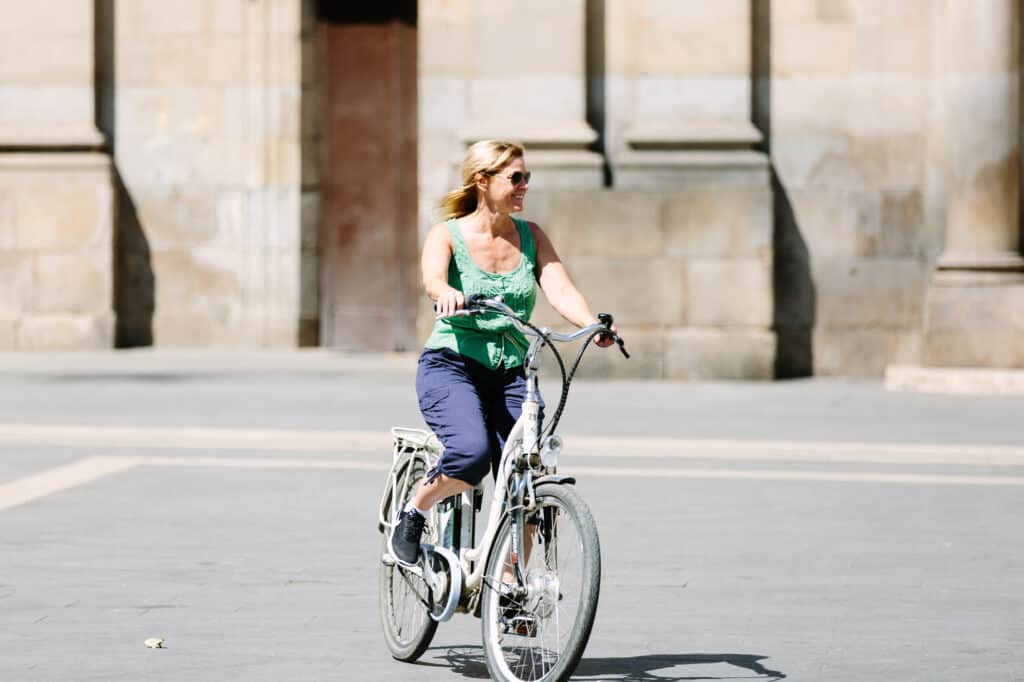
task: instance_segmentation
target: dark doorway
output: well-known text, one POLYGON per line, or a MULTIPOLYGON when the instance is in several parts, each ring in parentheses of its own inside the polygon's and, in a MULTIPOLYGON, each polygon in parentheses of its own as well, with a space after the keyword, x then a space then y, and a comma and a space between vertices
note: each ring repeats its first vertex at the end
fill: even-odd
POLYGON ((417 59, 416 4, 414 0, 322 0, 317 4, 320 81, 322 92, 322 122, 320 230, 321 345, 348 349, 381 351, 406 350, 415 347, 415 292, 418 279, 417 180, 417 59))

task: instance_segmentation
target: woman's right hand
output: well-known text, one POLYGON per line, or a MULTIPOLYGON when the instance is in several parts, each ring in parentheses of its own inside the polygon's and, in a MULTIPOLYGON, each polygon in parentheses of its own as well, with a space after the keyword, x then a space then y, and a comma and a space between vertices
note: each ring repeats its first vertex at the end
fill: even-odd
POLYGON ((450 288, 439 295, 435 305, 436 317, 441 318, 448 317, 464 307, 465 303, 463 292, 457 290, 453 288, 450 288))

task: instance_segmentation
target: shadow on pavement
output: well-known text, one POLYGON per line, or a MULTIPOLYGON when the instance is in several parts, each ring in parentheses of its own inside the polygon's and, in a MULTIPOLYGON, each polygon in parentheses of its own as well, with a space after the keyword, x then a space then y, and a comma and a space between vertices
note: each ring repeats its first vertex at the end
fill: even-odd
MULTIPOLYGON (((737 679, 734 675, 727 674, 718 676, 696 674, 692 676, 674 674, 658 675, 654 671, 692 665, 707 665, 723 663, 754 673, 758 677, 744 676, 743 679, 781 680, 787 677, 784 673, 767 668, 760 662, 770 657, 759 655, 728 653, 715 654, 654 654, 630 657, 608 658, 584 658, 577 667, 572 679, 596 679, 617 682, 674 682, 737 679)), ((438 647, 427 650, 433 653, 435 660, 444 661, 448 664, 422 662, 418 664, 433 667, 450 667, 452 672, 474 679, 489 679, 483 648, 476 646, 457 647, 438 647)))

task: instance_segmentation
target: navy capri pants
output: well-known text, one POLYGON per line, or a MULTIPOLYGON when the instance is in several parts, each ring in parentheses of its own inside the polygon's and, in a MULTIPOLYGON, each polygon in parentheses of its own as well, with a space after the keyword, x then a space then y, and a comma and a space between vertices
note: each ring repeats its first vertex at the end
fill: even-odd
POLYGON ((489 470, 496 476, 502 450, 511 430, 521 413, 526 387, 525 373, 522 367, 507 369, 501 366, 495 371, 451 349, 443 348, 423 350, 418 362, 416 386, 420 410, 427 425, 437 436, 445 449, 436 468, 429 473, 432 479, 439 473, 475 486, 483 480, 489 470))

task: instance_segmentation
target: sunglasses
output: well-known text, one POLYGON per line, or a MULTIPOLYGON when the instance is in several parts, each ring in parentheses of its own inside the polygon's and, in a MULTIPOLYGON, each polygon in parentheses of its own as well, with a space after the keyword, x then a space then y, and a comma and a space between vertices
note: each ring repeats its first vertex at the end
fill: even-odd
POLYGON ((527 171, 528 172, 515 171, 509 176, 507 176, 513 185, 513 186, 517 186, 524 182, 529 184, 531 177, 531 172, 527 171))

